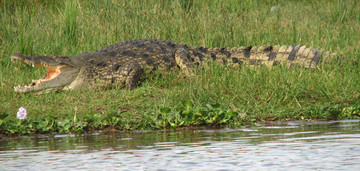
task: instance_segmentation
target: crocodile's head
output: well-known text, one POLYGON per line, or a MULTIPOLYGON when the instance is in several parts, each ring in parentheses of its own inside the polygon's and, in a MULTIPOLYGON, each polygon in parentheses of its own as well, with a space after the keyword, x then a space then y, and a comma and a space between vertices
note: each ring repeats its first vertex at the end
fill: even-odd
POLYGON ((43 91, 47 92, 53 89, 62 89, 69 85, 74 81, 78 74, 80 69, 77 65, 73 63, 69 57, 65 56, 25 56, 19 53, 16 53, 11 56, 11 59, 13 62, 18 61, 26 65, 31 65, 34 67, 44 67, 47 71, 43 78, 37 80, 33 80, 29 85, 22 86, 20 85, 14 87, 14 91, 24 93, 29 92, 34 92, 43 91))

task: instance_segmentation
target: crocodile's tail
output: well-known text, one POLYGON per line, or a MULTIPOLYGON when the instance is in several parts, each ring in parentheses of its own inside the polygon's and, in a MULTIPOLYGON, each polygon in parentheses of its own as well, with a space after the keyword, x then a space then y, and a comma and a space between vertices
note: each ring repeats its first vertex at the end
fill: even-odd
POLYGON ((211 58, 219 62, 236 65, 242 64, 253 66, 258 66, 265 65, 271 67, 276 65, 281 64, 289 66, 301 66, 307 68, 316 68, 319 63, 324 63, 332 61, 333 59, 337 57, 337 53, 330 53, 329 51, 319 50, 298 45, 296 46, 291 45, 289 46, 281 46, 278 45, 274 46, 254 46, 234 48, 211 48, 207 49, 207 55, 211 58))

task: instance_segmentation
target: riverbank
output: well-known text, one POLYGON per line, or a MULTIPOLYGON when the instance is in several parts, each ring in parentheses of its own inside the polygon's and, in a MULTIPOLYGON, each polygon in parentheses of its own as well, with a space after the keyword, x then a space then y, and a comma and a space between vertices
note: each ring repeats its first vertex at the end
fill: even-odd
POLYGON ((268 2, 246 1, 207 2, 185 1, 143 2, 132 1, 118 2, 106 1, 102 3, 95 1, 48 1, 44 2, 32 1, 19 2, 15 1, 5 1, 1 3, 0 54, 0 133, 13 134, 24 134, 57 132, 61 133, 80 132, 95 129, 113 128, 122 130, 178 128, 186 126, 213 125, 240 126, 247 123, 277 120, 349 119, 358 118, 360 109, 360 70, 358 66, 360 53, 357 48, 360 44, 360 8, 357 1, 339 2, 326 1, 316 2, 311 1, 293 2, 281 1, 277 3, 268 2), (27 55, 37 55, 52 54, 73 56, 85 52, 91 52, 118 42, 139 38, 151 38, 166 39, 193 46, 214 47, 231 47, 255 45, 300 44, 336 52, 344 58, 341 64, 337 62, 321 65, 315 70, 281 67, 252 69, 245 67, 236 70, 216 65, 198 68, 193 78, 184 78, 182 73, 178 71, 158 74, 148 79, 133 91, 116 88, 107 90, 99 89, 57 92, 45 94, 19 94, 14 92, 12 87, 19 84, 25 84, 44 75, 42 68, 34 68, 10 62, 10 55, 18 51, 27 55), (25 107, 28 118, 21 120, 15 117, 20 107, 25 107))

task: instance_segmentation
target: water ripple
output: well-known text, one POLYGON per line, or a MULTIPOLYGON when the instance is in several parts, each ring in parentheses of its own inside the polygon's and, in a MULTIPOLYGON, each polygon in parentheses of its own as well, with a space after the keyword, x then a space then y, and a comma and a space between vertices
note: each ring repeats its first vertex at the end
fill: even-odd
POLYGON ((360 169, 360 127, 358 121, 340 121, 305 123, 301 122, 278 123, 274 125, 265 125, 253 127, 247 127, 236 129, 205 129, 182 131, 161 131, 125 133, 121 132, 111 135, 102 133, 76 136, 34 137, 18 137, 1 140, 0 153, 0 170, 125 170, 265 170, 323 170, 355 170, 360 169))

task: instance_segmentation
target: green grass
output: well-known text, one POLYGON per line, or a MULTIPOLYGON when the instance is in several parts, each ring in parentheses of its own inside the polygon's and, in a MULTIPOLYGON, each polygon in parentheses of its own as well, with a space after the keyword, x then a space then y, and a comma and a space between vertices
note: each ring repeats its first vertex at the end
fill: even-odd
POLYGON ((200 125, 214 125, 221 124, 238 126, 244 123, 258 121, 300 119, 329 119, 356 118, 360 110, 360 70, 358 65, 360 54, 360 4, 356 0, 316 1, 307 0, 301 1, 292 1, 280 0, 276 1, 248 0, 242 1, 230 0, 226 1, 178 0, 173 2, 160 0, 156 1, 45 1, 1 0, 0 8, 0 133, 66 132, 105 128, 111 126, 121 129, 148 129, 200 125), (96 50, 121 41, 141 38, 149 38, 166 39, 194 46, 215 47, 232 47, 253 45, 300 44, 336 52, 345 58, 341 65, 329 64, 314 70, 279 67, 271 69, 265 68, 255 69, 243 68, 234 70, 215 65, 198 69, 194 78, 183 78, 182 73, 178 71, 156 75, 148 79, 137 89, 129 91, 118 88, 107 90, 96 89, 44 94, 40 95, 14 93, 12 86, 29 83, 33 79, 40 78, 44 73, 43 69, 26 66, 10 62, 10 55, 17 52, 29 55, 38 55, 51 54, 72 56, 85 52, 92 52, 96 50), (20 123, 16 118, 16 112, 22 106, 27 109, 28 119, 20 123), (270 12, 272 5, 276 9, 270 12))

